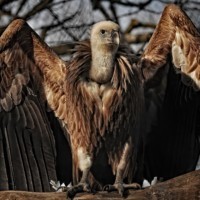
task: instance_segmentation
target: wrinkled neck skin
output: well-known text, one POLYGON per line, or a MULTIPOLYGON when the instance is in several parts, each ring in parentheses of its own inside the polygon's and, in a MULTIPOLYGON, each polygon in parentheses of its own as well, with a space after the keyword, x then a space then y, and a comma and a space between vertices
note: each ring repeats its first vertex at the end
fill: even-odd
POLYGON ((91 80, 96 82, 100 84, 104 84, 110 82, 111 79, 113 75, 114 67, 114 63, 116 51, 111 50, 103 48, 94 48, 96 47, 92 48, 92 58, 91 67, 89 71, 89 77, 91 80))

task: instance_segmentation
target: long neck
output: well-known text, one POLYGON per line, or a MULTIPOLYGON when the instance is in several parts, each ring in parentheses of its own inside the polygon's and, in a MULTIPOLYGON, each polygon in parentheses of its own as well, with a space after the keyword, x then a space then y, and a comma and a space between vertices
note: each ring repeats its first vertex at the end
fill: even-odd
POLYGON ((102 84, 110 81, 112 77, 114 68, 114 62, 115 54, 112 52, 99 49, 98 50, 92 49, 92 58, 91 67, 89 72, 89 76, 92 80, 102 84))

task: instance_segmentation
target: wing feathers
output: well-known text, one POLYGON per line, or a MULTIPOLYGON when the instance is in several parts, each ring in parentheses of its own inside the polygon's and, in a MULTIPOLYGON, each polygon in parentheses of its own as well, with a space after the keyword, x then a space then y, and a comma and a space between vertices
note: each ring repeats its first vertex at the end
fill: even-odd
POLYGON ((2 99, 0 99, 0 101, 2 108, 6 111, 10 111, 12 109, 13 105, 13 103, 10 95, 9 94, 5 94, 7 95, 2 99))
POLYGON ((3 123, 0 123, 0 149, 3 155, 0 159, 0 179, 6 182, 0 184, 0 190, 5 189, 17 189, 33 191, 51 191, 49 180, 57 180, 56 169, 56 157, 54 137, 44 109, 45 101, 52 104, 49 106, 58 110, 58 116, 65 118, 63 112, 66 108, 62 106, 65 104, 64 92, 62 87, 65 77, 65 64, 37 35, 23 20, 14 20, 0 37, 0 118, 3 123), (47 88, 51 88, 51 94, 48 98, 45 94, 47 88), (56 103, 59 98, 58 105, 56 103))
POLYGON ((1 162, 0 167, 0 178, 1 176, 0 186, 1 190, 7 190, 9 189, 8 172, 6 171, 10 170, 6 167, 6 163, 5 163, 6 161, 4 149, 3 134, 3 132, 0 128, 0 164, 1 162))
POLYGON ((0 147, 5 157, 0 157, 4 160, 0 164, 0 178, 6 181, 0 188, 15 189, 34 191, 51 191, 49 180, 56 180, 56 174, 55 167, 56 169, 54 146, 54 140, 49 131, 46 127, 49 125, 46 122, 45 117, 41 112, 36 104, 36 101, 31 100, 26 98, 23 103, 18 106, 13 108, 9 113, 3 112, 0 113, 0 116, 3 122, 0 126, 1 133, 0 138, 0 147), (1 173, 3 170, 6 174, 1 173))
POLYGON ((5 111, 10 111, 14 106, 19 104, 21 102, 22 98, 22 91, 23 85, 26 85, 29 80, 30 79, 28 70, 31 63, 26 61, 28 57, 24 56, 24 59, 19 60, 19 55, 23 53, 22 52, 19 48, 18 50, 18 45, 15 45, 12 49, 8 50, 4 53, 0 54, 1 64, 2 64, 0 68, 3 70, 0 70, 1 77, 0 88, 0 101, 2 106, 5 111), (22 65, 23 62, 25 62, 25 66, 22 65))
POLYGON ((19 74, 18 73, 15 77, 15 78, 12 83, 10 90, 8 92, 10 95, 13 101, 14 105, 19 105, 20 101, 21 103, 22 96, 22 92, 21 94, 23 86, 23 84, 24 86, 26 82, 24 76, 19 74))
POLYGON ((24 188, 27 189, 26 179, 25 177, 25 173, 19 174, 15 169, 14 171, 14 166, 16 166, 17 167, 19 171, 24 172, 24 168, 22 160, 21 148, 19 139, 18 134, 15 128, 14 128, 16 124, 15 121, 10 113, 9 112, 9 117, 8 124, 4 127, 6 127, 8 136, 8 140, 10 144, 11 159, 13 171, 13 179, 14 181, 12 187, 14 190, 16 187, 20 189, 24 188))

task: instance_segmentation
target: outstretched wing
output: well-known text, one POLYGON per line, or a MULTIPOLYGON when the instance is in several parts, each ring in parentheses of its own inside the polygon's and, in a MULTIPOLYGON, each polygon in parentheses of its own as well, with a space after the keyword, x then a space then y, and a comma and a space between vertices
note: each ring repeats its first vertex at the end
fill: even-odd
POLYGON ((200 87, 199 77, 200 63, 200 35, 188 16, 176 5, 168 5, 164 10, 160 20, 150 41, 141 58, 140 65, 145 82, 147 109, 147 120, 150 124, 146 138, 146 152, 145 156, 146 170, 146 176, 150 179, 157 175, 166 179, 194 170, 197 162, 200 151, 199 132, 198 122, 200 117, 200 96, 198 91, 200 87))
MULTIPOLYGON (((56 148, 60 147, 55 139, 59 139, 57 133, 61 131, 58 123, 51 123, 50 125, 46 107, 47 103, 57 114, 62 120, 64 118, 61 111, 62 104, 61 101, 63 92, 62 88, 65 75, 65 64, 37 35, 24 21, 19 19, 12 22, 0 37, 0 128, 0 190, 6 190, 11 189, 35 191, 51 191, 50 180, 57 180, 57 175, 56 168, 58 168, 57 162, 60 163, 58 159, 56 148)), ((63 148, 68 149, 66 141, 59 140, 65 144, 63 148)), ((64 155, 62 160, 71 160, 64 155)))

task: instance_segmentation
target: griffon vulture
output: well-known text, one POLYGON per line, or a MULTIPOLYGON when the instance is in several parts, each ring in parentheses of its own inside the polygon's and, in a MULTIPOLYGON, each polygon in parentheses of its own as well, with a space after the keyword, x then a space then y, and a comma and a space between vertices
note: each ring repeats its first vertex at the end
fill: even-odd
MULTIPOLYGON (((119 26, 113 22, 109 21, 100 22, 94 25, 91 31, 91 36, 89 41, 79 42, 75 48, 75 52, 71 60, 67 63, 60 59, 37 35, 24 21, 19 19, 12 22, 1 36, 0 41, 0 57, 1 61, 0 70, 1 75, 0 106, 2 115, 7 114, 12 118, 16 119, 15 124, 8 129, 6 128, 9 123, 9 118, 2 127, 3 135, 6 141, 3 145, 5 149, 14 146, 11 142, 12 136, 16 139, 19 150, 22 156, 26 156, 23 151, 30 151, 23 145, 33 145, 39 143, 44 140, 45 144, 39 144, 31 154, 38 155, 37 151, 49 154, 36 160, 36 164, 42 163, 45 158, 49 156, 54 158, 47 149, 52 146, 51 136, 46 134, 44 129, 47 128, 46 118, 37 115, 43 115, 45 111, 38 112, 35 103, 32 99, 37 98, 37 107, 47 104, 54 113, 65 130, 71 148, 73 167, 73 182, 74 186, 68 190, 68 195, 72 196, 77 192, 90 190, 90 186, 97 184, 102 187, 106 184, 105 190, 118 190, 123 195, 125 188, 139 188, 142 181, 142 160, 143 156, 141 120, 143 112, 143 91, 142 82, 136 65, 132 64, 134 61, 134 56, 132 57, 128 48, 120 44, 120 39, 119 26), (25 138, 34 135, 34 131, 25 135, 20 134, 26 129, 32 129, 34 125, 41 129, 40 136, 34 136, 37 138, 25 138), (23 127, 17 122, 23 117, 23 127), (19 130, 19 134, 13 131, 15 126, 19 130), (39 137, 47 137, 47 139, 42 139, 39 137)), ((48 163, 47 167, 52 167, 55 163, 48 163)), ((48 177, 49 181, 55 178, 53 175, 48 177)), ((28 159, 23 157, 22 160, 23 164, 28 159)), ((12 163, 17 155, 13 159, 12 154, 10 158, 12 163)), ((35 175, 35 171, 31 171, 31 176, 35 175)), ((32 163, 28 163, 31 167, 32 163)))
POLYGON ((165 180, 193 170, 194 170, 197 163, 200 152, 200 128, 199 124, 200 116, 200 95, 199 91, 200 87, 200 35, 197 29, 186 14, 176 5, 167 5, 163 12, 160 20, 143 54, 140 59, 139 65, 145 80, 146 113, 147 121, 145 145, 145 176, 150 180, 155 176, 161 177, 165 180))

